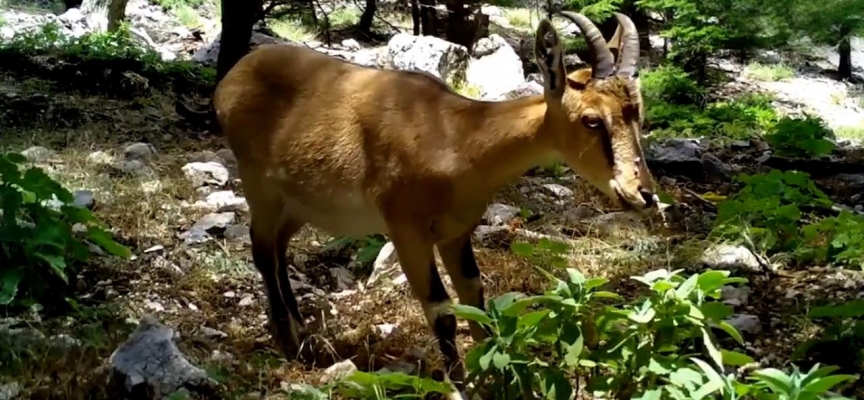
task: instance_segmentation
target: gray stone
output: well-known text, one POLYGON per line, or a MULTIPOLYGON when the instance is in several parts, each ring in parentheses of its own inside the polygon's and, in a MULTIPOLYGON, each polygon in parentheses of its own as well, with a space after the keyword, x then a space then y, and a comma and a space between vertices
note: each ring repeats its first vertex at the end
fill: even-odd
POLYGON ((20 154, 24 156, 28 161, 33 162, 45 161, 54 155, 53 151, 41 146, 33 146, 29 148, 24 150, 20 154))
POLYGON ((212 162, 194 162, 186 164, 182 168, 184 174, 191 184, 198 187, 205 185, 224 186, 230 178, 230 174, 226 167, 219 163, 210 161, 212 162))
POLYGON ((505 224, 518 215, 520 209, 517 207, 499 203, 495 203, 488 206, 483 218, 488 225, 497 226, 505 224))
POLYGON ((758 316, 747 314, 734 314, 729 318, 725 320, 738 331, 743 334, 755 335, 762 331, 762 327, 761 322, 758 316))
POLYGON ((330 273, 336 285, 336 290, 341 291, 350 289, 354 284, 354 277, 350 270, 340 267, 330 268, 330 273))
POLYGON ((864 191, 864 174, 858 174, 842 173, 834 176, 835 179, 843 185, 847 189, 853 191, 864 191))
POLYGON ((140 160, 120 160, 112 165, 112 168, 117 172, 125 175, 143 177, 151 174, 152 170, 140 160))
POLYGON ((184 243, 188 245, 204 243, 213 237, 205 230, 197 227, 194 227, 189 230, 178 235, 180 239, 184 240, 184 243))
POLYGON ((158 322, 151 316, 144 316, 138 327, 122 345, 111 355, 109 362, 112 368, 111 385, 125 396, 132 398, 147 398, 158 399, 176 392, 182 388, 205 395, 213 393, 216 383, 208 377, 206 371, 191 364, 179 350, 174 342, 175 334, 172 329, 158 322))
POLYGON ((212 234, 218 232, 224 232, 225 228, 235 220, 235 214, 232 212, 225 212, 223 213, 214 213, 206 214, 193 225, 192 229, 198 228, 212 234))
POLYGON ((247 226, 243 225, 230 225, 224 230, 223 236, 227 239, 247 242, 251 242, 250 230, 247 226))
POLYGON ((73 194, 73 205, 79 207, 86 208, 92 210, 95 205, 95 196, 93 192, 89 190, 76 190, 73 194))
POLYGON ((8 383, 0 384, 0 400, 13 400, 18 399, 21 391, 21 385, 17 382, 12 381, 8 383))
POLYGON ((466 79, 469 84, 480 89, 480 98, 491 100, 499 99, 504 95, 520 87, 525 81, 522 61, 513 48, 500 36, 495 33, 486 38, 480 39, 475 50, 475 58, 470 59, 466 72, 466 79), (476 53, 479 48, 481 54, 476 53))
POLYGON ((357 40, 348 38, 342 41, 341 44, 346 50, 355 51, 360 50, 361 46, 357 40))
POLYGON ((742 306, 747 304, 750 291, 750 287, 744 286, 740 287, 726 286, 721 287, 721 301, 725 304, 735 307, 742 306))
POLYGON ((703 253, 702 262, 712 269, 742 268, 755 271, 761 270, 761 264, 759 260, 748 248, 738 245, 721 244, 711 246, 703 253))
POLYGON ((128 161, 137 160, 145 163, 153 160, 157 155, 156 149, 151 144, 138 142, 140 143, 134 143, 126 147, 124 151, 124 159, 128 161))
POLYGON ((320 383, 324 384, 336 381, 346 377, 358 370, 355 364, 350 360, 345 360, 332 365, 325 370, 320 379, 320 383))
POLYGON ((388 56, 390 63, 395 69, 410 71, 420 71, 428 73, 452 85, 462 83, 465 79, 466 70, 468 66, 469 56, 466 48, 432 36, 415 36, 404 33, 398 33, 392 37, 388 43, 388 56))
POLYGON ((701 164, 700 157, 702 149, 697 141, 690 139, 672 139, 660 144, 656 144, 646 149, 646 157, 650 160, 666 163, 690 163, 697 162, 701 164))
POLYGON ((109 154, 103 151, 96 151, 88 154, 88 161, 95 164, 110 164, 114 161, 113 157, 109 154))
POLYGON ((508 227, 503 225, 495 226, 483 225, 479 225, 474 229, 473 235, 478 241, 483 241, 497 236, 495 235, 505 234, 509 232, 508 227))
POLYGON ((227 190, 216 191, 207 195, 205 202, 209 208, 217 210, 221 212, 247 212, 249 208, 246 199, 243 197, 237 197, 233 191, 227 190))
POLYGON ((560 184, 549 183, 547 184, 542 184, 543 188, 553 195, 559 198, 569 198, 574 195, 573 190, 560 184))
POLYGON ((718 158, 712 154, 708 153, 704 153, 701 158, 703 170, 709 181, 723 181, 728 179, 730 174, 730 168, 718 158))

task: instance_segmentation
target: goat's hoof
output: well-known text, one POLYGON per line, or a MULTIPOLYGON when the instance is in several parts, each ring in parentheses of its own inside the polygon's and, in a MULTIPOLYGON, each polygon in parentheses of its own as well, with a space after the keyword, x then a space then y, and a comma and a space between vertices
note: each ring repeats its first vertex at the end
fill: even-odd
POLYGON ((287 360, 295 360, 300 356, 301 344, 301 333, 302 329, 299 323, 292 318, 285 320, 279 321, 275 324, 273 331, 273 340, 287 360))

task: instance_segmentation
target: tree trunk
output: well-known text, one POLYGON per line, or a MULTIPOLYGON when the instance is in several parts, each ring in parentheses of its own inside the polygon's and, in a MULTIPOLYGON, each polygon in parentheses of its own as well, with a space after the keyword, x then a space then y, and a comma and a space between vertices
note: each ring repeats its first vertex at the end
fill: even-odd
POLYGON ((838 67, 838 71, 840 79, 850 79, 852 75, 851 47, 850 36, 846 35, 840 42, 838 46, 839 62, 838 67))
POLYGON ((438 21, 437 14, 435 7, 435 0, 419 0, 419 5, 420 23, 421 27, 420 31, 423 36, 434 36, 436 22, 438 21))
POLYGON ((420 8, 418 0, 410 0, 411 4, 411 12, 413 24, 413 34, 416 36, 420 35, 420 8))
POLYGON ((470 9, 465 4, 464 0, 447 0, 446 5, 448 13, 447 18, 445 39, 450 42, 464 46, 470 50, 473 46, 473 42, 476 32, 472 29, 468 19, 470 13, 470 9))
POLYGON ((249 45, 253 26, 261 10, 262 0, 223 0, 221 5, 222 15, 221 19, 222 29, 219 52, 217 63, 217 84, 236 63, 241 58, 249 52, 249 45))
POLYGON ((377 0, 366 0, 366 6, 364 11, 360 18, 358 28, 360 32, 367 33, 371 32, 372 25, 375 14, 377 10, 377 0))
POLYGON ((114 32, 119 28, 120 24, 125 18, 125 10, 129 0, 82 0, 80 9, 86 17, 89 25, 94 27, 99 31, 105 31, 114 32))

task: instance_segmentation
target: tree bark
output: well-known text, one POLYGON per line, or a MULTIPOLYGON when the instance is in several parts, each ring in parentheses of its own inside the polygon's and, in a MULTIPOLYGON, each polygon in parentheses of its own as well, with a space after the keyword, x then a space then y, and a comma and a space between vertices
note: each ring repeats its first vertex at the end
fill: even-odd
POLYGON ((852 75, 851 47, 850 36, 846 35, 840 42, 838 46, 839 61, 838 66, 838 71, 840 79, 850 79, 852 75))
POLYGON ((447 17, 445 39, 450 42, 464 46, 469 50, 473 48, 473 42, 476 35, 476 28, 469 18, 471 11, 466 5, 464 0, 446 0, 446 8, 448 12, 447 17))
POLYGON ((435 7, 435 0, 419 0, 419 11, 421 28, 420 29, 421 34, 425 36, 435 36, 435 27, 437 20, 438 22, 437 13, 435 7))
POLYGON ((222 15, 221 19, 222 25, 219 53, 217 61, 217 84, 239 60, 249 52, 250 48, 249 44, 253 27, 261 10, 262 0, 223 0, 221 5, 222 15))
POLYGON ((418 0, 411 0, 411 12, 413 24, 413 34, 416 36, 420 35, 420 8, 418 0))
POLYGON ((120 24, 125 18, 125 10, 129 0, 82 0, 80 8, 88 20, 88 24, 100 31, 105 31, 114 32, 119 28, 120 24))
POLYGON ((372 25, 375 14, 377 10, 377 0, 366 0, 366 4, 365 9, 363 13, 360 18, 358 28, 360 32, 367 33, 371 32, 372 25))

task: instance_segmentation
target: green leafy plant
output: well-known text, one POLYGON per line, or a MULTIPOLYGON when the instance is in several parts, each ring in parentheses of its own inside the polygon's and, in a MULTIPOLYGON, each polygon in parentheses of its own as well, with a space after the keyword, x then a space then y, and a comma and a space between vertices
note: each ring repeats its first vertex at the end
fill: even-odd
POLYGON ((736 399, 751 395, 761 398, 822 398, 835 385, 856 378, 848 375, 829 375, 834 369, 815 369, 804 379, 795 369, 786 385, 772 386, 778 370, 770 369, 757 370, 749 377, 754 383, 746 383, 733 373, 723 374, 727 366, 739 367, 755 363, 747 354, 720 349, 714 327, 743 345, 743 337, 724 320, 732 313, 732 308, 717 301, 723 286, 746 282, 743 278, 730 277, 728 271, 709 271, 685 277, 678 271, 657 270, 634 278, 649 290, 644 296, 628 301, 611 292, 600 290, 608 281, 602 278, 587 278, 573 268, 566 268, 566 278, 560 279, 538 267, 552 282, 552 288, 542 295, 528 296, 513 291, 488 300, 485 311, 466 305, 453 305, 456 316, 483 324, 493 335, 478 344, 464 357, 469 380, 484 396, 501 399, 533 398, 570 399, 578 389, 584 389, 596 397, 620 399, 736 399))
POLYGON ((726 239, 739 243, 748 243, 758 252, 781 251, 793 251, 804 242, 801 232, 802 220, 805 216, 800 209, 804 205, 820 208, 830 208, 833 203, 826 194, 817 188, 805 172, 772 170, 767 174, 741 175, 736 179, 745 186, 718 205, 718 212, 711 235, 716 238, 726 239))
POLYGON ((792 374, 788 374, 774 368, 767 368, 755 371, 749 379, 754 380, 753 389, 767 390, 774 395, 769 398, 794 400, 815 399, 844 399, 844 397, 829 394, 831 389, 842 383, 858 379, 853 375, 829 375, 838 369, 833 366, 820 367, 817 363, 806 373, 802 374, 798 368, 794 366, 792 374))
POLYGON ((859 299, 840 304, 815 307, 809 310, 806 318, 822 326, 819 334, 799 344, 792 355, 792 359, 797 361, 809 358, 818 360, 831 361, 847 371, 860 371, 864 356, 864 312, 864 300, 859 299))
POLYGON ((829 154, 835 149, 835 144, 827 138, 834 138, 834 134, 824 121, 818 117, 809 116, 802 118, 784 117, 775 124, 765 139, 775 150, 778 155, 796 157, 816 157, 829 154))
POLYGON ((710 237, 750 245, 756 252, 765 253, 788 252, 798 261, 827 262, 864 268, 864 217, 846 210, 835 216, 819 218, 830 210, 834 203, 813 182, 805 172, 773 170, 766 174, 740 175, 737 180, 745 185, 737 192, 718 204, 718 213, 710 237))
POLYGON ((864 268, 864 217, 845 210, 836 216, 825 218, 817 222, 803 227, 802 232, 807 246, 797 253, 803 257, 816 260, 834 262, 864 268))
POLYGON ((333 250, 343 248, 349 248, 356 249, 356 261, 361 264, 365 264, 374 261, 387 241, 384 235, 376 234, 359 238, 344 236, 335 238, 324 245, 323 250, 333 250))
POLYGON ((321 387, 315 387, 308 385, 300 385, 296 388, 289 390, 290 398, 301 400, 329 400, 333 395, 337 395, 341 398, 386 400, 393 399, 424 399, 428 394, 435 393, 443 394, 450 393, 454 390, 451 385, 430 379, 410 375, 400 372, 391 372, 387 371, 371 372, 355 371, 347 376, 321 387))
POLYGON ((667 101, 649 100, 646 95, 646 118, 651 126, 653 135, 661 137, 667 136, 674 137, 694 137, 705 136, 720 139, 747 139, 761 134, 772 127, 778 121, 778 116, 771 103, 772 99, 769 95, 757 94, 745 94, 731 100, 709 103, 703 107, 696 104, 678 104, 667 101))
POLYGON ((511 245, 511 251, 515 254, 532 260, 536 265, 545 266, 549 266, 555 268, 564 268, 567 264, 565 254, 572 248, 569 244, 559 241, 555 241, 547 238, 543 238, 538 240, 536 244, 525 242, 513 242, 511 245))
POLYGON ((133 64, 143 72, 152 74, 175 75, 200 79, 206 82, 215 82, 215 70, 186 61, 164 61, 158 52, 142 46, 134 41, 128 23, 122 23, 116 32, 94 32, 85 34, 79 37, 71 37, 63 35, 58 23, 51 21, 34 31, 29 30, 16 32, 11 40, 0 43, 0 53, 25 55, 44 54, 59 54, 74 61, 99 62, 113 62, 129 66, 133 64))
POLYGON ((39 302, 47 302, 57 295, 55 289, 68 284, 69 276, 74 275, 76 263, 86 261, 90 255, 87 240, 114 255, 124 257, 130 256, 130 251, 113 240, 102 224, 89 210, 73 205, 73 195, 39 168, 31 167, 23 171, 19 166, 27 160, 19 153, 7 153, 0 156, 0 208, 3 212, 0 225, 0 304, 9 304, 23 295, 39 302), (52 207, 51 202, 59 202, 60 207, 52 207))

